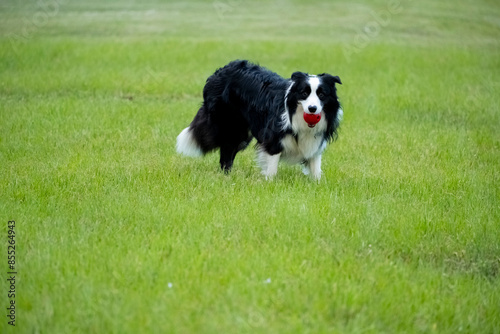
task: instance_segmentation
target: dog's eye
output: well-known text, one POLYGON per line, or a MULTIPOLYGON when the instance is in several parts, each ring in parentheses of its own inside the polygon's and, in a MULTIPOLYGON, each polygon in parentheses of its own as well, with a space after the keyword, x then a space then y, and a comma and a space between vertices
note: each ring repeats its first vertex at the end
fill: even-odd
POLYGON ((323 93, 319 93, 318 96, 321 100, 322 99, 325 97, 325 94, 323 93))
POLYGON ((310 94, 306 91, 305 91, 301 93, 303 94, 302 95, 304 98, 308 96, 310 94))

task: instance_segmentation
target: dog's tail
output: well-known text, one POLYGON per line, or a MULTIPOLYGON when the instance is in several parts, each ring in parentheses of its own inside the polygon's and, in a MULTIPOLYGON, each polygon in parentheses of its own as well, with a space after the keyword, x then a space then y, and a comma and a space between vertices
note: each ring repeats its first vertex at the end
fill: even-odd
POLYGON ((187 127, 179 134, 177 138, 176 149, 178 153, 193 157, 200 157, 204 155, 204 153, 201 148, 197 142, 192 130, 191 127, 187 127))
POLYGON ((219 146, 216 143, 216 127, 213 125, 207 112, 205 106, 202 105, 189 127, 185 128, 177 137, 176 149, 178 153, 193 157, 200 157, 213 150, 219 146))

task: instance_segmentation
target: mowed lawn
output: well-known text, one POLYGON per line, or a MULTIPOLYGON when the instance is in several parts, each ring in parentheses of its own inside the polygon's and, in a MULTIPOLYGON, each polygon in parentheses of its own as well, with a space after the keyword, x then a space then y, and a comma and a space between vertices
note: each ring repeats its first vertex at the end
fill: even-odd
POLYGON ((46 0, 25 2, 6 0, 0 2, 0 191, 1 242, 0 333, 500 333, 500 4, 496 1, 238 1, 94 1, 46 0), (250 59, 288 78, 295 71, 338 74, 344 83, 337 89, 345 113, 338 140, 330 145, 323 156, 323 178, 318 184, 302 174, 299 166, 280 165, 277 177, 270 183, 261 176, 252 146, 238 156, 230 176, 219 172, 217 152, 199 160, 175 154, 175 137, 192 119, 201 103, 204 81, 215 69, 234 59, 250 59), (16 298, 8 298, 7 221, 16 220, 16 298), (16 306, 16 327, 8 325, 7 309, 13 299, 16 306))

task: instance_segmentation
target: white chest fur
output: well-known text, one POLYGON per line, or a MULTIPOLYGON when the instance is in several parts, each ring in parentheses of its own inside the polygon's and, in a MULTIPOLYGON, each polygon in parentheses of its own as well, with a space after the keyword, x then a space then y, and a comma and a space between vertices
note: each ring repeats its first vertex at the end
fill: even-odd
POLYGON ((314 135, 306 134, 299 134, 299 136, 295 137, 292 135, 288 135, 282 139, 282 144, 284 149, 282 153, 281 158, 285 160, 290 163, 294 164, 303 162, 304 160, 308 160, 322 153, 322 152, 326 146, 326 142, 324 140, 322 136, 315 137, 314 135))
POLYGON ((296 135, 295 136, 291 134, 285 136, 282 141, 283 149, 281 157, 283 159, 290 163, 300 163, 322 153, 326 146, 326 143, 324 139, 324 133, 327 125, 323 114, 319 123, 313 128, 309 128, 307 124, 303 119, 303 112, 301 107, 299 107, 293 117, 292 126, 293 131, 296 135))

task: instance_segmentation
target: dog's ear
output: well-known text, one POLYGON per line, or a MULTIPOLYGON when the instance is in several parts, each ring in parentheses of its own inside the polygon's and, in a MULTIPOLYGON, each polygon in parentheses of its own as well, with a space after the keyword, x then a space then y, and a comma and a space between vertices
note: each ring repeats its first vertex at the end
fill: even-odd
POLYGON ((318 75, 318 76, 323 78, 323 80, 329 84, 333 86, 334 86, 335 83, 340 84, 342 84, 341 79, 337 76, 333 76, 329 74, 325 73, 321 74, 318 75))
POLYGON ((334 82, 339 83, 337 84, 342 84, 341 80, 339 76, 332 76, 334 80, 334 82))
POLYGON ((292 81, 296 82, 302 79, 307 78, 307 74, 302 72, 294 72, 291 77, 292 81))

